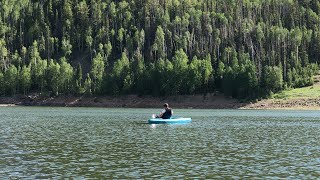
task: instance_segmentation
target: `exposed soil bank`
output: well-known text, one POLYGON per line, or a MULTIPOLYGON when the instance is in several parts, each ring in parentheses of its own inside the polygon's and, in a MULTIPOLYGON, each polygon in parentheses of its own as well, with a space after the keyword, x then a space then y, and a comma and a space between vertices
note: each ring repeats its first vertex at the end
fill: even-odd
POLYGON ((129 95, 116 97, 112 96, 81 97, 67 96, 49 97, 45 97, 33 95, 31 96, 0 97, 0 104, 4 105, 6 104, 12 106, 12 105, 35 106, 55 106, 82 107, 115 107, 138 108, 161 108, 166 101, 171 107, 176 108, 191 108, 224 109, 237 109, 244 106, 245 104, 238 101, 237 99, 227 98, 221 95, 196 95, 165 97, 140 96, 134 95, 129 95))
POLYGON ((320 109, 320 98, 300 98, 287 100, 267 99, 252 103, 243 103, 231 98, 227 98, 222 95, 193 95, 166 97, 158 98, 160 97, 129 95, 116 97, 112 96, 81 97, 69 96, 46 97, 34 95, 28 96, 0 97, 0 106, 12 106, 16 105, 29 106, 49 106, 72 107, 102 107, 115 108, 119 107, 132 108, 161 108, 163 103, 167 102, 173 108, 218 109, 301 109, 305 110, 312 109, 320 109))

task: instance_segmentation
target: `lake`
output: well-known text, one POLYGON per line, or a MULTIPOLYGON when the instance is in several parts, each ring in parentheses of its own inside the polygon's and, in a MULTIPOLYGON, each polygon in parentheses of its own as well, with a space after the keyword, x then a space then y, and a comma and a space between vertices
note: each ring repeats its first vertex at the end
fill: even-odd
POLYGON ((174 109, 175 116, 192 117, 193 122, 188 124, 164 124, 152 125, 146 123, 152 113, 158 113, 161 109, 134 109, 88 108, 24 107, 0 107, 0 179, 57 179, 68 178, 85 179, 89 178, 108 179, 227 179, 245 179, 249 178, 262 179, 276 179, 280 178, 299 179, 315 179, 320 177, 320 111, 266 110, 214 110, 174 109))

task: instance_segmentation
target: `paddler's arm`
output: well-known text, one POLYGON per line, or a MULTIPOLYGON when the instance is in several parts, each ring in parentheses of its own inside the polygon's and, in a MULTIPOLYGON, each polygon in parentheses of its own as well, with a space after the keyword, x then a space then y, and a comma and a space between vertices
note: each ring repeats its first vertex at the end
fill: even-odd
POLYGON ((162 118, 162 117, 165 112, 165 110, 162 110, 159 115, 158 117, 162 118))

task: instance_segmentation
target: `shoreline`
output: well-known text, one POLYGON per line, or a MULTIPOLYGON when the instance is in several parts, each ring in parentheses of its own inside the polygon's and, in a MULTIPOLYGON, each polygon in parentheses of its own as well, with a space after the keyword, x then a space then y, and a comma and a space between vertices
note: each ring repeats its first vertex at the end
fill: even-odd
POLYGON ((141 96, 134 95, 112 96, 97 96, 93 97, 81 96, 62 96, 52 97, 32 95, 26 96, 4 97, 0 97, 0 107, 27 106, 36 106, 59 107, 94 107, 117 108, 161 108, 163 103, 169 103, 170 107, 181 109, 241 109, 245 110, 248 109, 291 110, 320 110, 320 98, 297 98, 289 100, 270 99, 266 99, 256 102, 249 102, 243 103, 236 99, 226 97, 222 95, 215 95, 209 94, 207 95, 184 95, 165 97, 141 96))
POLYGON ((95 107, 118 108, 162 108, 163 103, 169 103, 170 106, 174 108, 199 109, 237 109, 244 105, 240 103, 235 99, 229 98, 219 95, 184 95, 165 97, 141 96, 134 95, 112 96, 97 96, 93 97, 81 96, 65 96, 49 97, 41 96, 32 95, 28 96, 0 97, 0 106, 31 106, 74 107, 95 107))
POLYGON ((16 104, 0 104, 0 107, 9 107, 18 106, 16 104))

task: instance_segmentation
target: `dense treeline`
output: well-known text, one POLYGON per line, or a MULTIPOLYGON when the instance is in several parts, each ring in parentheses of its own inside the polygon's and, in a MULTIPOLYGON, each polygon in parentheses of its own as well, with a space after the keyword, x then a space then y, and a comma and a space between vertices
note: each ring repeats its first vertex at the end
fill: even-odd
POLYGON ((32 92, 63 94, 138 94, 169 95, 203 93, 221 91, 227 95, 239 98, 250 98, 264 95, 290 87, 298 87, 313 84, 312 76, 317 72, 320 52, 320 0, 314 0, 200 0, 125 0, 119 1, 99 0, 0 0, 0 95, 26 94, 32 92))

